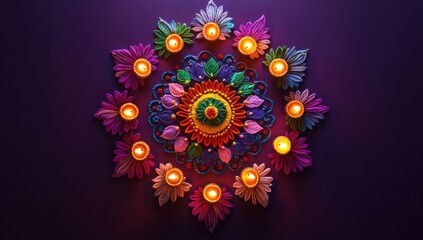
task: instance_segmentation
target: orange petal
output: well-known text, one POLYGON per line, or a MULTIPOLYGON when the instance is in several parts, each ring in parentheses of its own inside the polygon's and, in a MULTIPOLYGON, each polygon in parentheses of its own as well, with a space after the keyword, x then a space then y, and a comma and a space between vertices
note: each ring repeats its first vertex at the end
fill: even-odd
POLYGON ((195 129, 193 125, 189 125, 185 130, 185 133, 190 133, 194 132, 195 129))
POLYGON ((197 93, 203 93, 203 90, 200 84, 196 83, 195 85, 195 89, 197 93))
POLYGON ((186 105, 192 104, 190 103, 192 102, 188 99, 184 97, 180 99, 182 100, 182 102, 186 105))
POLYGON ((193 95, 191 93, 187 92, 185 92, 185 97, 189 100, 193 99, 193 95))
POLYGON ((218 137, 212 137, 212 144, 214 148, 216 148, 218 143, 218 137))
POLYGON ((211 138, 208 136, 207 135, 204 139, 204 143, 206 147, 210 145, 211 143, 211 138))
POLYGON ((195 89, 196 88, 189 88, 189 93, 193 96, 192 99, 197 95, 197 93, 195 89))
POLYGON ((223 83, 219 83, 217 90, 220 91, 222 91, 224 86, 224 84, 223 83))
POLYGON ((186 126, 191 124, 189 123, 191 123, 189 118, 184 119, 183 121, 181 121, 179 125, 182 126, 186 126))
POLYGON ((200 134, 198 134, 197 142, 200 143, 203 141, 204 137, 204 135, 200 134))
POLYGON ((237 103, 233 105, 235 106, 231 109, 235 110, 243 108, 244 105, 241 103, 237 103))
POLYGON ((176 111, 176 115, 183 117, 188 117, 188 112, 184 111, 178 111, 177 113, 176 111))
POLYGON ((242 122, 238 119, 234 119, 232 123, 234 123, 232 124, 238 127, 243 127, 244 126, 242 122))
POLYGON ((217 141, 220 148, 223 144, 223 140, 221 136, 219 136, 218 138, 217 136, 217 141))
POLYGON ((222 92, 225 94, 227 94, 228 93, 230 89, 228 85, 226 85, 223 90, 222 92))
POLYGON ((228 134, 228 138, 232 140, 234 140, 234 136, 232 132, 233 131, 229 131, 227 132, 228 134))
POLYGON ((231 91, 227 94, 228 98, 231 98, 236 95, 236 91, 231 91))
POLYGON ((223 133, 221 137, 223 142, 226 144, 228 141, 228 133, 226 132, 227 133, 223 133))
POLYGON ((207 83, 207 89, 212 89, 212 87, 213 85, 211 80, 208 80, 207 83))
POLYGON ((187 105, 183 104, 179 104, 178 106, 180 109, 188 112, 189 111, 189 107, 187 105))
POLYGON ((219 82, 216 80, 213 82, 213 89, 216 90, 218 89, 219 82))
POLYGON ((235 97, 231 98, 232 102, 238 102, 240 98, 240 96, 233 96, 235 97))
POLYGON ((198 131, 194 131, 194 132, 191 137, 191 140, 195 140, 199 135, 198 131))
POLYGON ((239 134, 240 132, 238 128, 236 126, 232 125, 231 124, 230 130, 231 130, 233 134, 239 134))
POLYGON ((208 89, 207 86, 206 82, 204 81, 202 81, 201 84, 203 90, 208 89))

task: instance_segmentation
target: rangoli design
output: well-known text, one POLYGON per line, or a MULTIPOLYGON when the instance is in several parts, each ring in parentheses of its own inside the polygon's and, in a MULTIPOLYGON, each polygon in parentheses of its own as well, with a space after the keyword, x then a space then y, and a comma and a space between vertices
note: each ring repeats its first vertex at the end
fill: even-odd
POLYGON ((154 81, 150 76, 154 70, 160 73, 159 56, 165 61, 172 54, 180 54, 186 44, 194 44, 193 37, 206 40, 212 44, 228 40, 233 32, 235 36, 233 44, 241 55, 256 59, 264 55, 263 63, 274 79, 261 79, 256 70, 241 62, 237 62, 233 55, 216 54, 203 49, 198 55, 187 55, 176 70, 162 72, 161 82, 152 87, 153 99, 148 103, 149 119, 140 119, 139 109, 127 90, 107 94, 102 106, 93 116, 102 121, 106 132, 123 137, 116 144, 114 162, 116 166, 112 176, 144 179, 154 165, 157 176, 151 180, 160 207, 170 201, 174 202, 188 194, 193 215, 205 223, 207 229, 212 233, 220 221, 225 219, 233 205, 232 200, 234 195, 267 208, 273 180, 270 169, 264 163, 258 164, 249 160, 251 155, 261 156, 262 145, 272 138, 274 152, 267 155, 269 163, 277 170, 287 174, 300 172, 313 164, 305 137, 300 137, 300 132, 313 129, 324 117, 329 108, 321 104, 322 100, 308 90, 283 91, 298 88, 305 75, 308 50, 298 50, 293 47, 280 46, 269 49, 270 36, 264 15, 254 22, 242 23, 236 31, 231 16, 211 0, 204 9, 195 14, 191 25, 173 21, 167 22, 160 17, 155 32, 154 46, 140 44, 124 49, 113 50, 115 76, 125 89, 136 90, 148 81, 154 81), (193 188, 183 173, 195 169, 200 177, 205 174, 219 175, 228 169, 236 173, 232 186, 227 186, 217 181, 193 188), (287 119, 276 119, 273 114, 274 102, 266 96, 270 86, 278 86, 285 95, 285 103, 278 99, 277 103, 282 103, 287 119), (143 133, 151 131, 156 143, 148 143, 140 136, 139 121, 148 121, 151 129, 142 129, 143 133), (281 136, 271 137, 271 126, 283 124, 292 129, 281 136), (154 158, 152 151, 165 151, 173 162, 168 162, 154 158))

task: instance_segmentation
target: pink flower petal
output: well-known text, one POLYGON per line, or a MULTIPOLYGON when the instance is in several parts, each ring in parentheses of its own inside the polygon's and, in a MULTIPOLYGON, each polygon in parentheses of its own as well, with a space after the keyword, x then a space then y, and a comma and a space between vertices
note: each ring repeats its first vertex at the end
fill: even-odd
POLYGON ((169 90, 172 96, 179 98, 183 96, 184 96, 185 93, 184 88, 182 85, 175 83, 169 83, 168 86, 169 86, 169 90))
POLYGON ((219 158, 224 162, 227 163, 231 160, 232 155, 230 150, 224 146, 223 146, 219 148, 218 151, 219 158))

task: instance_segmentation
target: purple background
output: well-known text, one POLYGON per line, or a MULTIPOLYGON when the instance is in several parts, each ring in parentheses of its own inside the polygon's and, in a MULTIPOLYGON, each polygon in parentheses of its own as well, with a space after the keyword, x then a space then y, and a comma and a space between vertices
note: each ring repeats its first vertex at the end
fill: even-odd
MULTIPOLYGON (((423 223, 421 204, 423 200, 421 143, 420 112, 423 106, 420 97, 422 59, 422 16, 417 5, 412 1, 324 0, 244 1, 215 0, 233 17, 236 27, 265 13, 272 38, 272 48, 279 44, 310 49, 307 75, 301 89, 310 88, 331 108, 326 120, 306 134, 315 165, 301 174, 287 176, 272 169, 274 181, 268 209, 264 209, 235 197, 233 210, 224 222, 220 222, 214 235, 208 233, 203 224, 191 216, 187 198, 180 199, 174 204, 168 203, 160 208, 151 188, 153 173, 140 180, 112 179, 114 142, 120 138, 104 133, 101 123, 92 117, 107 93, 122 87, 113 76, 111 50, 139 43, 152 43, 158 17, 189 23, 196 12, 205 8, 207 1, 64 0, 60 1, 11 1, 2 7, 2 92, 0 96, 2 105, 1 181, 2 185, 0 238, 88 239, 143 239, 181 237, 217 238, 340 239, 396 238, 407 239, 418 234, 423 223)), ((150 88, 158 82, 162 72, 173 68, 185 54, 196 54, 204 48, 216 53, 233 53, 238 60, 258 69, 260 78, 272 85, 270 96, 275 100, 277 123, 273 128, 273 138, 285 131, 282 98, 288 92, 275 89, 271 78, 259 61, 251 61, 240 55, 231 47, 232 40, 212 43, 196 41, 181 54, 159 63, 159 71, 154 73, 145 88, 133 93, 141 109, 141 130, 158 162, 174 162, 172 156, 162 153, 159 144, 153 142, 146 120, 148 113, 144 110, 152 97, 150 88)), ((212 180, 231 189, 235 173, 228 171, 221 175, 209 174, 202 177, 180 165, 195 188, 212 180)), ((255 161, 270 164, 266 156, 271 147, 269 142, 255 161)))

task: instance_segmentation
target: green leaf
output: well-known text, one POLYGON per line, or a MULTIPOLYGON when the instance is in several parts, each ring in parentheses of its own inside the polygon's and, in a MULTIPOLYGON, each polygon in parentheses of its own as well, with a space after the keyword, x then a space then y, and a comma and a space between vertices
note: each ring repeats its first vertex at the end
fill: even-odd
POLYGON ((240 72, 236 72, 235 74, 233 74, 230 82, 230 86, 237 88, 244 82, 245 75, 244 77, 244 71, 240 72))
POLYGON ((242 96, 243 97, 249 96, 253 91, 254 89, 255 84, 254 84, 250 82, 245 82, 239 87, 238 91, 238 95, 242 96))
POLYGON ((193 43, 192 39, 187 38, 183 38, 184 43, 188 44, 192 44, 193 43))
POLYGON ((284 58, 287 50, 287 48, 285 45, 282 49, 282 58, 284 58))
POLYGON ((177 75, 177 79, 180 84, 185 84, 185 85, 189 84, 191 80, 191 76, 190 75, 187 71, 183 70, 178 70, 177 75))
POLYGON ((164 35, 164 33, 159 30, 154 30, 155 35, 159 38, 164 39, 166 39, 166 35, 164 35))
POLYGON ((218 73, 220 68, 217 62, 212 58, 205 64, 204 70, 205 74, 211 79, 215 78, 216 77, 218 73))
POLYGON ((170 35, 170 31, 168 29, 165 25, 166 24, 162 23, 159 19, 158 23, 158 27, 161 32, 166 36, 170 35))
POLYGON ((283 57, 282 54, 282 48, 280 46, 276 49, 275 56, 277 58, 282 58, 283 57))
POLYGON ((200 145, 198 143, 194 143, 194 141, 188 148, 187 150, 188 154, 192 160, 194 158, 200 157, 202 153, 202 149, 200 145))
MULTIPOLYGON (((161 56, 165 55, 166 51, 165 47, 164 49, 163 47, 159 52, 159 56, 161 56)), ((156 50, 157 50, 157 49, 156 48, 156 50)))
POLYGON ((273 48, 271 48, 269 52, 270 52, 270 56, 272 60, 275 59, 275 53, 273 48))
POLYGON ((158 45, 163 45, 165 42, 165 40, 160 38, 155 38, 154 41, 155 44, 158 45))

